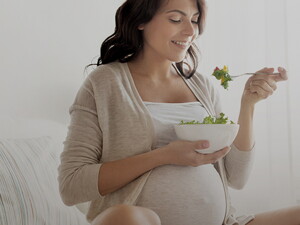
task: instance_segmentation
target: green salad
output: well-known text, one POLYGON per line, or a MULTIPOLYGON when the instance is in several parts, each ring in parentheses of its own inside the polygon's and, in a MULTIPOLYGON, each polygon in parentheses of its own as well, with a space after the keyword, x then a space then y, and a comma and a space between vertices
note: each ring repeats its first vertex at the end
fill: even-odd
POLYGON ((220 116, 218 117, 208 116, 204 118, 202 122, 201 122, 194 120, 186 122, 182 120, 181 121, 179 125, 197 124, 236 124, 231 120, 229 121, 227 116, 226 118, 224 113, 220 113, 220 116))
POLYGON ((226 66, 224 66, 223 69, 218 69, 220 68, 216 67, 212 75, 216 77, 215 78, 218 80, 221 80, 221 85, 226 89, 228 89, 228 82, 233 80, 229 74, 228 67, 226 66))

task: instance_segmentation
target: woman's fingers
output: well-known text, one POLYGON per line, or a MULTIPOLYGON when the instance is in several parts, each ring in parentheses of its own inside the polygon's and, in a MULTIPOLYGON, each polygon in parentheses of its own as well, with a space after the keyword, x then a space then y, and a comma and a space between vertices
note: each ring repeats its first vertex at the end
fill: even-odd
POLYGON ((250 89, 251 93, 256 94, 259 99, 264 99, 270 96, 272 93, 264 91, 264 90, 257 86, 252 87, 254 86, 252 86, 250 89))
POLYGON ((178 141, 170 142, 164 149, 163 147, 164 151, 168 152, 167 157, 168 155, 168 164, 180 165, 187 166, 192 166, 196 167, 201 165, 214 163, 225 156, 229 151, 231 149, 228 147, 224 148, 220 150, 210 154, 203 154, 196 151, 197 150, 205 149, 209 147, 209 142, 206 140, 195 141, 191 141, 177 140, 178 141))
POLYGON ((266 79, 253 79, 250 83, 250 88, 251 86, 253 87, 257 86, 261 88, 265 91, 268 92, 272 92, 276 90, 277 88, 276 82, 273 80, 269 78, 270 79, 264 80, 266 79))
POLYGON ((194 148, 200 150, 200 149, 204 149, 209 147, 209 142, 206 140, 200 140, 202 141, 197 141, 194 143, 192 144, 194 144, 194 148))
POLYGON ((270 68, 266 67, 256 72, 257 73, 273 73, 274 72, 274 68, 270 68))
MULTIPOLYGON (((288 80, 288 77, 286 69, 282 67, 278 67, 278 69, 279 75, 256 75, 254 76, 261 77, 265 77, 272 78, 272 80, 276 82, 288 80)), ((266 67, 256 72, 257 73, 274 73, 274 68, 268 68, 266 67)))
POLYGON ((199 153, 196 155, 198 163, 198 166, 204 164, 208 164, 215 163, 220 159, 224 157, 230 150, 230 147, 226 147, 222 149, 213 153, 209 154, 203 154, 199 153))
POLYGON ((268 68, 266 67, 256 72, 257 73, 266 73, 264 74, 257 74, 250 77, 246 83, 243 95, 243 101, 247 102, 249 104, 255 104, 260 100, 268 98, 277 88, 277 82, 286 80, 288 79, 287 72, 284 68, 278 66, 278 70, 279 74, 274 75, 274 68, 268 68))
MULTIPOLYGON (((256 93, 263 98, 267 98, 269 96, 273 94, 273 92, 277 89, 277 85, 276 82, 282 79, 281 76, 282 75, 254 75, 254 76, 249 79, 251 79, 249 83, 249 89, 251 93, 256 93)), ((257 71, 259 72, 268 73, 272 73, 274 72, 274 68, 264 68, 264 69, 257 71)), ((286 76, 286 70, 282 71, 283 76, 286 76)))
POLYGON ((250 88, 249 88, 251 93, 256 93, 263 98, 267 98, 268 96, 272 95, 275 90, 277 89, 276 82, 269 79, 269 81, 262 79, 255 79, 250 82, 250 88))
POLYGON ((278 67, 278 72, 280 73, 279 77, 276 78, 276 82, 281 81, 289 80, 288 79, 288 77, 286 69, 282 67, 278 67))

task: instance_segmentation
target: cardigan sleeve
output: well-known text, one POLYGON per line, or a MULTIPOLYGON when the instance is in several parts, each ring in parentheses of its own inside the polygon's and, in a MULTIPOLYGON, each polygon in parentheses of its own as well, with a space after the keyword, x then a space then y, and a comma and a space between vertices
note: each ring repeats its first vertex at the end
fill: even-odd
POLYGON ((229 186, 235 189, 242 189, 245 185, 247 182, 249 177, 252 170, 254 159, 254 148, 250 151, 242 151, 238 149, 237 148, 234 144, 233 145, 232 143, 230 152, 226 155, 224 160, 226 173, 227 178, 229 186))
POLYGON ((58 173, 59 189, 62 200, 67 205, 72 205, 93 200, 101 197, 98 188, 98 176, 101 165, 100 161, 102 152, 102 133, 99 124, 94 95, 92 85, 89 79, 86 80, 79 90, 74 102, 70 108, 70 124, 68 128, 68 132, 60 158, 61 162, 58 168, 58 173))

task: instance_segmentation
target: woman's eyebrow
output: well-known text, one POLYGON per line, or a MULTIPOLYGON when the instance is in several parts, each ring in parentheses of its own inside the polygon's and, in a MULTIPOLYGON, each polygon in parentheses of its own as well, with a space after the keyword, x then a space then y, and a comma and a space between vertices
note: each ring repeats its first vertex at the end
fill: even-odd
MULTIPOLYGON (((176 10, 170 10, 165 13, 170 13, 175 12, 179 13, 185 16, 186 16, 188 15, 184 12, 180 10, 174 9, 176 10)), ((201 13, 198 12, 193 15, 194 16, 198 15, 201 13)))

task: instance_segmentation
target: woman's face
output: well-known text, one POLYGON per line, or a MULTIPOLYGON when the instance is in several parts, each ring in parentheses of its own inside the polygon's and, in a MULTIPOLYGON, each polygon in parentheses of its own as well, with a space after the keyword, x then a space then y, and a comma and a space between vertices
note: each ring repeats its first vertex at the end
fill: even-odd
POLYGON ((198 22, 199 12, 197 6, 196 0, 167 0, 162 5, 151 21, 138 27, 143 30, 144 44, 143 53, 159 60, 168 60, 172 62, 179 62, 183 60, 188 49, 199 33, 198 28, 198 22))

